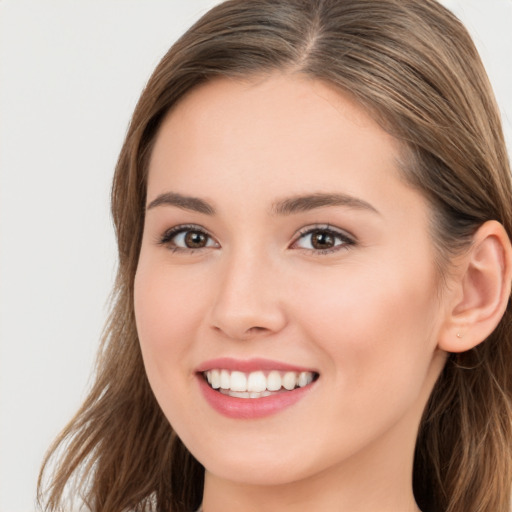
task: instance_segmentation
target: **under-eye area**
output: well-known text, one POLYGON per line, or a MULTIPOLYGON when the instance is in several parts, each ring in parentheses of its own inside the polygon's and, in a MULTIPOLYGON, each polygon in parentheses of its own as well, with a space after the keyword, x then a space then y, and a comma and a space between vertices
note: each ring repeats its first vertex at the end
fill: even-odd
POLYGON ((212 369, 201 373, 204 379, 210 387, 226 395, 238 398, 246 398, 250 399, 267 397, 279 393, 288 392, 298 388, 303 388, 315 382, 319 377, 318 372, 304 371, 300 372, 290 371, 279 371, 275 370, 267 372, 263 371, 256 371, 247 373, 239 371, 232 371, 224 369, 212 369))

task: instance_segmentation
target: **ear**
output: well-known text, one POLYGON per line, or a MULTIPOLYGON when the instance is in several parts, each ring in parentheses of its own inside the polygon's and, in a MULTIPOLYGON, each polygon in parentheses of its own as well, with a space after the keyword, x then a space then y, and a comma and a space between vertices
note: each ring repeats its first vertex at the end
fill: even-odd
POLYGON ((511 291, 512 269, 512 252, 511 243, 503 226, 498 221, 488 221, 481 226, 474 235, 472 244, 469 249, 456 263, 455 280, 451 282, 447 295, 448 300, 445 320, 441 330, 438 342, 439 349, 449 352, 463 352, 469 350, 485 340, 496 328, 506 309, 511 291))

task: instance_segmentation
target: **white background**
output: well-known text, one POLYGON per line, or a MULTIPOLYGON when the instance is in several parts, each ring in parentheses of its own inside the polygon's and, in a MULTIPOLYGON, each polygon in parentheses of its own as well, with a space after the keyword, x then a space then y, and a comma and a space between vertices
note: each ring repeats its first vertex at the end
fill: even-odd
MULTIPOLYGON (((0 512, 33 512, 36 476, 45 450, 85 397, 96 348, 106 315, 106 304, 115 269, 115 245, 109 211, 109 190, 113 169, 133 107, 147 78, 172 41, 217 0, 0 0, 0 512)), ((502 110, 509 147, 512 141, 512 0, 444 0, 461 17, 471 31, 484 59, 502 110)))

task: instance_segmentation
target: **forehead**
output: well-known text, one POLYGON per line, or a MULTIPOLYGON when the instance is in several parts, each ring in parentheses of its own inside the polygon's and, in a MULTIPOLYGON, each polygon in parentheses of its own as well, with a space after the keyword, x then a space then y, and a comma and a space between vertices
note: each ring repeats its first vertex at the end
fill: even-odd
POLYGON ((149 188, 156 178, 165 175, 178 186, 181 179, 198 179, 203 185, 220 180, 244 179, 248 186, 252 177, 282 179, 289 177, 291 184, 300 179, 305 187, 331 177, 343 170, 354 178, 363 170, 382 168, 382 172, 397 172, 400 144, 376 123, 369 114, 347 95, 331 85, 299 75, 276 74, 244 81, 225 78, 216 79, 194 89, 181 100, 165 118, 157 136, 150 163, 149 188))
POLYGON ((280 118, 287 122, 282 116, 286 111, 290 116, 304 114, 310 115, 312 110, 325 117, 328 111, 337 111, 340 116, 362 126, 369 126, 375 124, 371 117, 358 103, 352 95, 329 83, 300 73, 276 72, 270 74, 249 76, 245 78, 219 77, 210 80, 192 89, 182 97, 168 114, 167 119, 172 117, 195 118, 199 124, 212 120, 212 115, 219 114, 223 117, 233 112, 238 112, 241 123, 244 119, 242 115, 245 112, 260 113, 251 120, 262 120, 270 113, 274 114, 273 123, 280 118))

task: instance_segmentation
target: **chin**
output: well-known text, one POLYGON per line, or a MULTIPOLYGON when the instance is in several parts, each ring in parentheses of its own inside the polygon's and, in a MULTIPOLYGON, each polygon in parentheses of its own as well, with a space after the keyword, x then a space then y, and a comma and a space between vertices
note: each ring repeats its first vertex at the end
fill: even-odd
POLYGON ((315 473, 314 469, 299 466, 296 461, 278 461, 275 456, 267 459, 256 458, 252 460, 248 457, 244 459, 216 461, 206 465, 205 470, 209 473, 217 478, 230 481, 234 483, 253 486, 276 486, 290 484, 302 480, 315 473))

